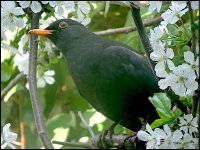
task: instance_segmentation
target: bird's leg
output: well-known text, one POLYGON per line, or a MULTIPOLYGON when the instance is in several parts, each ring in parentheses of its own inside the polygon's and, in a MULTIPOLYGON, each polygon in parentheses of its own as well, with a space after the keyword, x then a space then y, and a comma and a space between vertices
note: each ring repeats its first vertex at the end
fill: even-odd
POLYGON ((110 127, 103 132, 99 137, 98 147, 102 148, 106 148, 112 146, 113 144, 112 137, 114 130, 114 129, 118 123, 113 123, 110 127), (106 135, 110 136, 109 137, 109 139, 110 140, 106 141, 106 135))

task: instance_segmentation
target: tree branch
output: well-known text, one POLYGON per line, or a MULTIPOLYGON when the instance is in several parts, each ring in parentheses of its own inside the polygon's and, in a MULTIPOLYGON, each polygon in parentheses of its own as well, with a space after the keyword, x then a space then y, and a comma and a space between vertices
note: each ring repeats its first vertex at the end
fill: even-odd
MULTIPOLYGON (((150 65, 153 72, 158 82, 158 79, 155 72, 154 68, 156 63, 150 59, 150 54, 153 50, 152 48, 148 37, 143 24, 142 21, 140 13, 140 8, 134 4, 135 3, 130 2, 132 12, 132 16, 134 20, 136 26, 144 48, 148 58, 148 60, 151 65, 150 65)), ((172 90, 168 88, 168 89, 165 90, 165 91, 167 95, 172 101, 174 103, 183 111, 186 112, 186 108, 182 103, 182 102, 178 100, 179 98, 172 90)))
MULTIPOLYGON (((103 31, 94 32, 95 34, 100 35, 109 35, 113 34, 126 33, 131 32, 137 30, 136 26, 132 25, 132 26, 125 27, 112 29, 108 29, 103 31)), ((159 23, 163 20, 162 19, 159 15, 159 17, 157 17, 151 20, 144 22, 144 27, 146 27, 154 25, 159 23)))
MULTIPOLYGON (((105 144, 109 147, 122 149, 123 148, 136 148, 137 144, 136 146, 137 143, 139 147, 142 146, 138 143, 140 142, 136 140, 136 135, 132 136, 127 134, 113 134, 110 140, 110 135, 106 135, 104 140, 105 144), (112 144, 110 141, 112 138, 112 144)), ((53 141, 54 144, 58 144, 63 145, 72 146, 84 148, 91 149, 96 149, 100 148, 99 145, 100 140, 101 136, 102 135, 98 134, 91 138, 89 142, 87 143, 79 143, 69 142, 65 142, 53 141)))
MULTIPOLYGON (((194 26, 193 10, 191 6, 191 2, 189 0, 187 3, 187 6, 189 10, 190 21, 191 31, 191 50, 195 55, 196 51, 196 41, 195 30, 193 26, 194 26)), ((198 104, 199 99, 200 100, 199 96, 200 98, 200 86, 198 86, 198 88, 194 94, 193 98, 193 102, 192 109, 191 111, 194 116, 196 113, 197 108, 198 104)), ((197 80, 199 85, 200 85, 200 79, 197 80)))
MULTIPOLYGON (((49 149, 53 149, 53 146, 47 134, 47 133, 43 118, 41 106, 39 99, 36 82, 37 84, 36 75, 37 57, 37 48, 38 50, 37 36, 33 35, 30 35, 30 47, 29 66, 29 79, 28 77, 29 84, 30 94, 33 110, 34 115, 37 127, 38 133, 43 143, 45 148, 49 149)), ((40 14, 38 13, 36 14, 32 12, 31 25, 31 29, 34 29, 39 27, 39 20, 40 14)))
POLYGON ((150 64, 152 71, 153 71, 155 76, 156 76, 156 74, 154 68, 156 63, 150 59, 150 53, 154 51, 153 50, 152 48, 146 32, 141 18, 140 12, 140 8, 136 6, 133 2, 130 2, 132 14, 132 16, 134 20, 136 26, 138 30, 139 35, 141 39, 142 43, 148 58, 148 60, 151 65, 150 64))
POLYGON ((20 73, 5 87, 1 92, 1 99, 3 99, 3 98, 7 93, 8 91, 12 89, 12 87, 13 87, 24 77, 26 76, 22 73, 20 73))

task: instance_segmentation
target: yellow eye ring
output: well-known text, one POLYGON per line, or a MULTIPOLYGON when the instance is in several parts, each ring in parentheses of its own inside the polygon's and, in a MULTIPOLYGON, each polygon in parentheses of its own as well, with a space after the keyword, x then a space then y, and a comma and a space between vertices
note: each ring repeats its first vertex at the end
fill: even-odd
POLYGON ((61 28, 65 28, 69 25, 65 22, 60 22, 59 27, 61 28))

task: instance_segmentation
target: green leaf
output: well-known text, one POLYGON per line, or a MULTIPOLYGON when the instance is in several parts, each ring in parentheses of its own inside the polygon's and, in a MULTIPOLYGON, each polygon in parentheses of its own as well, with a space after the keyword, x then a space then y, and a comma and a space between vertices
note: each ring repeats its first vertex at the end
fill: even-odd
POLYGON ((7 82, 10 78, 12 74, 12 72, 13 72, 11 67, 5 62, 3 63, 1 63, 1 72, 2 70, 1 75, 1 82, 7 82))
POLYGON ((181 97, 180 100, 183 104, 184 106, 191 107, 192 105, 193 100, 192 96, 187 96, 185 97, 181 97))
POLYGON ((164 124, 164 121, 161 119, 156 119, 151 125, 152 129, 155 128, 156 128, 164 124))
POLYGON ((152 102, 156 109, 159 115, 162 120, 167 121, 171 118, 172 118, 173 115, 171 111, 171 102, 169 98, 167 97, 166 93, 158 93, 154 94, 154 95, 152 99, 153 100, 152 102))

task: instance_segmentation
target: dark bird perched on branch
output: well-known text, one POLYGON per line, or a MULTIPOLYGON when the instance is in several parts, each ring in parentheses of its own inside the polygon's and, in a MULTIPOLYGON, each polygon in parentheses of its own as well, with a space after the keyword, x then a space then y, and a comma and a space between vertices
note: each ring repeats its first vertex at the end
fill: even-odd
POLYGON ((151 122, 158 117, 156 110, 148 99, 148 97, 161 90, 158 87, 156 78, 146 58, 138 54, 130 47, 121 43, 109 40, 96 35, 79 23, 69 19, 62 19, 57 21, 56 21, 44 30, 36 29, 30 31, 30 33, 41 36, 47 36, 61 51, 67 59, 70 73, 80 93, 95 109, 114 121, 132 130, 139 130, 142 125, 139 118, 144 118, 151 122))

